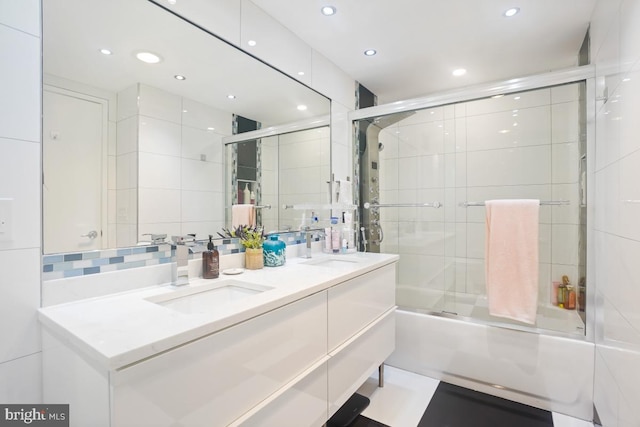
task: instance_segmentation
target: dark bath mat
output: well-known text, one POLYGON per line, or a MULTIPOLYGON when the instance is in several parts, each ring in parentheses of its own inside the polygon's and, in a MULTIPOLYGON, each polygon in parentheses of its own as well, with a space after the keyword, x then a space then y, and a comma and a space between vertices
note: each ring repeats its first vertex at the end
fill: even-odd
POLYGON ((368 418, 364 416, 361 415, 357 418, 347 427, 390 427, 388 426, 368 418))
POLYGON ((450 384, 441 381, 420 422, 418 427, 554 427, 551 412, 529 406, 450 384))

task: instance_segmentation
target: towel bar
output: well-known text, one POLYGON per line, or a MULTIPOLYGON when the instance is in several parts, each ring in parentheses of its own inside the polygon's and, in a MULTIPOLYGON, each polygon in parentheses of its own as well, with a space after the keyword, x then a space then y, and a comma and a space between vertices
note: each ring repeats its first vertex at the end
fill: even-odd
MULTIPOLYGON (((551 205, 555 206, 560 205, 567 205, 571 204, 569 200, 559 200, 557 201, 540 201, 540 205, 551 205)), ((485 202, 469 202, 467 201, 459 203, 459 206, 464 207, 466 207, 485 206, 485 202)))

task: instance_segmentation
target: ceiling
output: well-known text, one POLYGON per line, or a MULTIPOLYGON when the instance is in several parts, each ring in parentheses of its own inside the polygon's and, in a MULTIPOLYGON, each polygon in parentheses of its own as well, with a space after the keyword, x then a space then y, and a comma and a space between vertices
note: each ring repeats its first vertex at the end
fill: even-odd
POLYGON ((556 70, 577 65, 577 53, 585 36, 596 0, 335 0, 251 0, 258 6, 378 96, 379 104, 421 96, 441 90, 556 70), (336 6, 337 14, 326 17, 319 11, 323 5, 336 6), (503 12, 512 7, 520 7, 520 13, 510 18, 503 17, 503 12), (452 70, 463 67, 468 73, 459 77, 452 76, 452 70), (363 53, 367 49, 377 49, 377 55, 367 58, 363 53))

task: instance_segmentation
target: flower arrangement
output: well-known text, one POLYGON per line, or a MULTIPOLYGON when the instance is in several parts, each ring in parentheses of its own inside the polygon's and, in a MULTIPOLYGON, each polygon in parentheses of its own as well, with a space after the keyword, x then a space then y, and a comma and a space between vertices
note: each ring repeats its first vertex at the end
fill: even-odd
POLYGON ((259 249, 263 247, 263 243, 265 240, 264 232, 262 227, 245 225, 240 225, 236 228, 228 229, 224 228, 222 229, 224 234, 218 233, 218 235, 224 238, 238 238, 245 249, 259 249))

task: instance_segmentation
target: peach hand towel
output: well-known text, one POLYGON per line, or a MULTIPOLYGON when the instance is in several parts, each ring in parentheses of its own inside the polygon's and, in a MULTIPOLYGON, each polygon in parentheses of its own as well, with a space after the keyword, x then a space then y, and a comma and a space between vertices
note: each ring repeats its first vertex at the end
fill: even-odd
POLYGON ((495 200, 486 201, 486 236, 485 269, 487 292, 490 314, 531 324, 535 324, 537 307, 539 266, 538 261, 539 200, 523 199, 495 200))
POLYGON ((236 228, 240 225, 248 225, 252 227, 256 225, 256 220, 255 205, 251 204, 237 204, 232 206, 232 227, 236 228))

